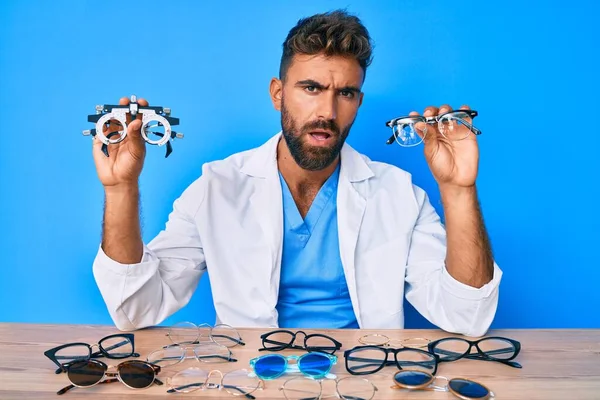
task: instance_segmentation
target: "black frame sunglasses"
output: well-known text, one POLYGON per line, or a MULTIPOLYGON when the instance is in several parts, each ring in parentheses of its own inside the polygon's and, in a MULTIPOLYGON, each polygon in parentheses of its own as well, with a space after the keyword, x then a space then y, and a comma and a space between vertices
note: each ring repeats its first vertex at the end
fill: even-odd
POLYGON ((442 338, 434 341, 428 344, 428 349, 432 354, 436 354, 439 362, 451 362, 463 358, 488 361, 493 361, 505 364, 514 368, 522 368, 521 364, 513 360, 517 357, 520 352, 521 348, 520 342, 509 338, 492 336, 472 341, 463 338, 455 337, 442 338), (465 350, 461 352, 444 349, 441 345, 445 343, 447 346, 451 341, 464 342, 465 350), (505 347, 497 346, 493 346, 493 350, 484 350, 479 346, 486 341, 501 341, 506 343, 505 347), (477 351, 477 353, 470 353, 473 346, 477 351), (498 355, 504 355, 507 357, 498 357, 498 355))
POLYGON ((44 355, 52 361, 59 367, 54 373, 58 374, 62 372, 67 372, 67 368, 73 363, 78 361, 104 357, 111 359, 121 359, 131 357, 140 357, 140 354, 135 352, 134 334, 127 333, 125 334, 116 334, 107 336, 103 338, 96 344, 91 345, 87 343, 79 342, 68 343, 45 351, 44 355), (88 353, 87 356, 68 356, 56 355, 61 351, 70 347, 83 347, 87 348, 88 353), (123 352, 115 352, 115 350, 128 345, 129 343, 131 351, 123 352), (114 344, 112 339, 117 339, 121 338, 124 339, 114 344), (110 345, 106 347, 102 344, 110 340, 110 345), (92 347, 98 347, 98 351, 92 353, 92 347), (61 364, 60 359, 68 359, 69 361, 61 364))
POLYGON ((311 352, 317 351, 333 355, 336 351, 341 349, 342 343, 329 336, 321 334, 307 334, 303 331, 294 332, 287 330, 276 330, 261 335, 262 345, 263 347, 258 350, 261 351, 281 351, 287 349, 305 350, 311 352), (310 345, 311 339, 315 344, 314 340, 318 338, 321 344, 323 339, 330 341, 332 345, 310 345), (294 343, 298 334, 304 334, 304 346, 295 345, 294 343))
POLYGON ((115 366, 117 372, 108 372, 109 366, 101 361, 93 359, 75 361, 67 367, 67 376, 71 384, 58 391, 56 395, 61 395, 74 388, 88 388, 100 384, 120 382, 131 389, 144 389, 154 385, 164 385, 156 376, 161 371, 161 367, 141 360, 130 360, 122 362, 115 366))

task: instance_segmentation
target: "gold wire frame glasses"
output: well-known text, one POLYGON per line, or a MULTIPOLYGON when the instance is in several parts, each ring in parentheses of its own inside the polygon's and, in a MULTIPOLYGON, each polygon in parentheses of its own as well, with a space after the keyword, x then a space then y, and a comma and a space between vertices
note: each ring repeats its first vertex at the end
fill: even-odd
POLYGON ((378 390, 376 386, 367 379, 354 377, 347 377, 333 380, 335 383, 335 395, 322 395, 322 380, 315 380, 310 378, 300 377, 294 377, 286 381, 279 389, 287 400, 299 400, 303 399, 318 400, 324 398, 337 397, 341 399, 356 400, 369 400, 373 398, 378 390))
POLYGON ((422 337, 410 338, 400 339, 402 338, 389 338, 388 336, 381 334, 368 334, 360 337, 358 340, 361 344, 376 346, 385 346, 401 348, 403 347, 412 348, 426 348, 431 341, 430 339, 422 337))
POLYGON ((464 378, 453 378, 449 379, 442 376, 435 376, 426 372, 406 369, 397 372, 393 377, 394 385, 391 386, 392 389, 425 390, 433 391, 450 392, 456 397, 462 400, 487 400, 495 397, 494 393, 483 384, 464 378), (442 386, 434 384, 439 380, 445 380, 446 384, 442 386))
POLYGON ((228 372, 224 374, 219 370, 213 370, 207 371, 196 367, 192 367, 179 372, 172 377, 167 379, 166 383, 170 388, 166 393, 187 393, 199 390, 217 389, 218 391, 224 390, 228 393, 234 396, 244 396, 250 399, 256 398, 251 394, 258 390, 264 390, 264 381, 254 375, 249 371, 245 369, 240 369, 228 372), (218 382, 213 382, 209 381, 213 375, 217 376, 218 382))
POLYGON ((203 343, 217 343, 227 347, 233 347, 239 345, 245 345, 238 331, 234 328, 226 324, 220 324, 213 326, 206 323, 198 325, 188 321, 180 322, 171 326, 166 334, 171 341, 173 345, 185 346, 203 343))

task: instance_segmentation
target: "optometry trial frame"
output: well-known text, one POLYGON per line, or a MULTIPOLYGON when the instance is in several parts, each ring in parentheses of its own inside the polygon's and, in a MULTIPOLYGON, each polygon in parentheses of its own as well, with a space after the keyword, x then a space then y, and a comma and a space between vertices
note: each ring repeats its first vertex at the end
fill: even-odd
POLYGON ((87 120, 95 124, 95 129, 81 131, 84 136, 90 136, 94 137, 102 142, 102 152, 109 158, 108 146, 122 142, 126 138, 128 125, 127 120, 128 114, 132 120, 140 113, 142 116, 142 120, 141 135, 145 142, 152 145, 167 146, 165 159, 172 153, 172 146, 170 141, 176 138, 183 139, 183 133, 172 131, 172 126, 179 125, 179 118, 170 117, 171 112, 170 108, 158 106, 140 106, 137 101, 137 96, 131 95, 129 105, 96 105, 96 114, 88 115, 87 120), (150 134, 158 136, 158 139, 150 139, 150 134), (151 129, 157 129, 164 130, 164 132, 156 131, 151 129))

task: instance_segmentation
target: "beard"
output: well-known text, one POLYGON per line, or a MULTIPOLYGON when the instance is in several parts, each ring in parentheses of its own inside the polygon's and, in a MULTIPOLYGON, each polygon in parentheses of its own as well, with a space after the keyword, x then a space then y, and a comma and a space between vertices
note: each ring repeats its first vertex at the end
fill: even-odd
POLYGON ((337 124, 334 120, 317 120, 307 123, 298 129, 296 122, 286 107, 282 98, 281 111, 281 117, 282 133, 292 156, 297 164, 302 168, 306 170, 315 171, 321 170, 331 165, 339 155, 351 128, 354 120, 341 131, 337 124), (324 129, 329 131, 335 142, 330 147, 320 146, 312 146, 303 139, 312 131, 318 129, 324 129))

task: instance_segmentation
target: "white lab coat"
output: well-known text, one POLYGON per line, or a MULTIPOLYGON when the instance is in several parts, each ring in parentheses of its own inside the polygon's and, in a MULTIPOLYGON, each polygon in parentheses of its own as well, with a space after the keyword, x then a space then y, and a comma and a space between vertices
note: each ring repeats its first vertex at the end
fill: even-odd
MULTIPOLYGON (((202 176, 192 183, 175 202, 165 228, 144 249, 144 257, 139 264, 123 265, 109 258, 100 247, 93 266, 94 276, 114 323, 120 330, 130 330, 158 324, 188 303, 204 271, 209 271, 217 322, 239 327, 278 327, 277 307, 283 232, 282 192, 275 158, 280 132, 261 146, 203 166, 202 176)), ((412 183, 410 174, 394 166, 369 160, 346 144, 342 148, 337 203, 340 255, 354 311, 360 328, 404 328, 403 300, 404 295, 424 317, 444 330, 474 336, 484 335, 493 320, 497 306, 501 270, 495 264, 493 280, 479 289, 457 282, 445 269, 445 230, 424 191, 412 183)))

